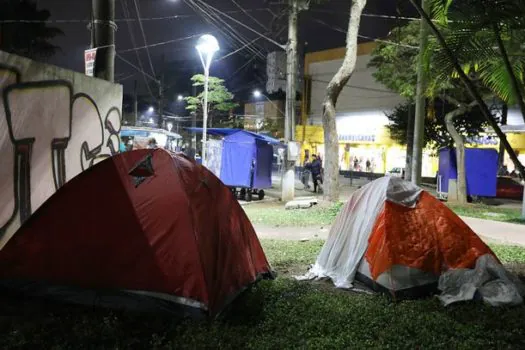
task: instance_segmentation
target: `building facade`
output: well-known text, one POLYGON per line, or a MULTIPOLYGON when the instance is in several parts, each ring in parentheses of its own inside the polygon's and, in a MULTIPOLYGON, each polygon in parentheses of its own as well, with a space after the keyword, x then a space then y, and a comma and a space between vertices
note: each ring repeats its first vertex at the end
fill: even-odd
MULTIPOLYGON (((264 132, 271 133, 273 137, 280 138, 284 137, 285 100, 268 100, 246 103, 244 106, 244 129, 256 132, 264 132)), ((300 120, 299 116, 296 120, 300 120)))
MULTIPOLYGON (((340 95, 337 104, 336 120, 339 143, 340 170, 366 171, 384 173, 394 168, 404 168, 406 163, 406 146, 399 145, 391 139, 387 126, 389 121, 386 115, 405 100, 401 96, 378 83, 373 76, 374 68, 368 68, 375 42, 359 44, 356 68, 354 73, 340 95)), ((322 106, 327 85, 342 64, 346 48, 337 48, 318 52, 308 53, 305 57, 305 84, 302 105, 301 123, 296 126, 296 140, 303 144, 302 160, 303 162, 305 154, 317 153, 324 157, 324 140, 322 122, 322 106)), ((438 169, 438 159, 431 150, 425 150, 423 155, 422 172, 423 177, 434 177, 438 169)), ((509 140, 520 156, 521 161, 525 161, 525 134, 508 134, 509 140)), ((471 141, 469 146, 499 148, 499 141, 489 133, 485 136, 471 141)), ((519 111, 510 109, 508 120, 509 124, 523 124, 519 111)), ((505 162, 512 169, 511 162, 505 162)))

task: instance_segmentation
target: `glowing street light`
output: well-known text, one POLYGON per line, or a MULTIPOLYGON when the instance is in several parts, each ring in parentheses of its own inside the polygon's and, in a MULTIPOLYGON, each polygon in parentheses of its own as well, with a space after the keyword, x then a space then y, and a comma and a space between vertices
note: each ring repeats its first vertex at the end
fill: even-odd
POLYGON ((259 90, 256 90, 253 92, 253 96, 256 98, 260 98, 262 94, 261 93, 259 90))
POLYGON ((177 98, 177 99, 180 103, 184 98, 183 95, 178 95, 177 98))
POLYGON ((197 43, 196 48, 199 54, 204 70, 204 74, 205 78, 204 83, 204 92, 203 115, 203 125, 202 148, 202 164, 205 164, 206 158, 206 150, 207 130, 208 108, 208 95, 209 73, 210 68, 213 57, 220 48, 217 39, 211 35, 207 34, 200 37, 197 43))
POLYGON ((148 112, 151 113, 155 112, 154 111, 154 106, 153 108, 152 106, 148 108, 148 112))

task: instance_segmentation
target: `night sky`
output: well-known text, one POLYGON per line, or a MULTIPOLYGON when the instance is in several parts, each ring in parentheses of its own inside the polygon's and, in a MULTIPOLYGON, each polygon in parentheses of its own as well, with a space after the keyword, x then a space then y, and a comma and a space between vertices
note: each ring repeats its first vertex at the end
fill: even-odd
MULTIPOLYGON (((220 57, 234 51, 242 46, 239 42, 221 33, 214 27, 207 23, 200 12, 196 12, 182 0, 136 0, 143 23, 143 27, 148 45, 201 34, 208 32, 216 36, 221 44, 220 57), (182 17, 169 19, 151 19, 177 15, 182 17)), ((90 45, 90 36, 86 22, 91 16, 91 0, 37 0, 39 7, 50 11, 52 15, 51 20, 80 20, 74 23, 57 23, 51 24, 62 29, 65 35, 54 40, 55 44, 61 47, 62 51, 50 59, 49 63, 81 72, 84 70, 83 53, 90 45)), ((307 52, 343 46, 345 42, 345 34, 337 31, 337 28, 347 28, 350 0, 330 0, 321 5, 311 6, 310 11, 303 12, 300 17, 300 42, 303 51, 307 52)), ((284 6, 274 5, 277 1, 259 0, 206 0, 206 4, 213 6, 249 26, 261 32, 265 31, 260 24, 271 30, 273 39, 284 44, 287 39, 286 16, 276 17, 271 15, 283 12, 284 6), (235 5, 234 1, 257 20, 250 18, 235 5), (281 35, 275 35, 279 30, 283 30, 281 35)), ((201 71, 201 65, 194 47, 197 37, 168 44, 149 48, 155 74, 159 74, 161 67, 170 72, 171 88, 183 93, 188 91, 188 78, 193 73, 201 71), (165 58, 165 66, 161 64, 163 54, 165 58)), ((255 58, 240 71, 238 70, 256 55, 245 48, 238 53, 214 64, 212 68, 212 74, 227 79, 227 86, 239 96, 243 96, 255 88, 264 88, 265 62, 263 58, 255 58)), ((138 21, 130 22, 118 21, 125 18, 127 13, 132 19, 137 19, 134 0, 116 0, 116 18, 119 28, 116 35, 116 49, 121 56, 135 65, 140 66, 135 51, 121 52, 134 48, 131 38, 130 28, 138 47, 145 45, 138 21)), ((116 80, 124 85, 125 93, 131 93, 134 81, 138 81, 140 93, 148 94, 143 76, 134 68, 117 58, 116 63, 116 80)), ((372 38, 380 38, 385 36, 394 25, 401 23, 395 19, 385 19, 374 17, 363 17, 359 34, 372 38)), ((404 14, 412 11, 406 0, 369 0, 364 13, 386 15, 395 15, 399 11, 404 14)), ((271 51, 280 50, 275 45, 260 38, 252 47, 264 57, 271 51)), ((237 32, 249 41, 256 39, 257 35, 243 28, 229 19, 224 18, 237 32)), ((139 55, 144 71, 153 76, 146 50, 140 49, 139 55)), ((365 38, 359 38, 362 42, 370 40, 365 38)))

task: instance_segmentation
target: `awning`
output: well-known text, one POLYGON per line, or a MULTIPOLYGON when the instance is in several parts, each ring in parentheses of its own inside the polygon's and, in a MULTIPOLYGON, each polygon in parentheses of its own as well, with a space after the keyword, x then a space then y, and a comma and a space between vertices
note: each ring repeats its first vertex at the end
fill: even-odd
POLYGON ((525 124, 520 124, 522 125, 507 125, 501 126, 501 130, 505 133, 525 133, 525 124))
MULTIPOLYGON (((226 137, 241 131, 251 135, 256 139, 267 142, 273 145, 279 145, 284 146, 279 140, 268 136, 263 134, 259 134, 249 131, 241 129, 225 128, 207 128, 207 134, 217 136, 226 137)), ((189 131, 196 133, 202 133, 204 129, 200 128, 185 128, 189 131)))
POLYGON ((145 127, 134 127, 124 126, 121 128, 120 135, 122 137, 149 137, 153 134, 161 134, 177 139, 181 139, 182 137, 181 135, 162 129, 151 128, 145 127))

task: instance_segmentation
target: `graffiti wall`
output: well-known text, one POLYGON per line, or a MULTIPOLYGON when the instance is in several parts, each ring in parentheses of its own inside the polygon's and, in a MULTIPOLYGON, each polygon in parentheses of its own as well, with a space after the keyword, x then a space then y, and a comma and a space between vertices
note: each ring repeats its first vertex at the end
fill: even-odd
POLYGON ((33 213, 58 189, 68 181, 94 164, 119 151, 119 133, 121 124, 122 92, 121 86, 56 67, 39 63, 0 51, 0 239, 0 249, 20 226, 33 213))

